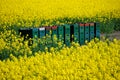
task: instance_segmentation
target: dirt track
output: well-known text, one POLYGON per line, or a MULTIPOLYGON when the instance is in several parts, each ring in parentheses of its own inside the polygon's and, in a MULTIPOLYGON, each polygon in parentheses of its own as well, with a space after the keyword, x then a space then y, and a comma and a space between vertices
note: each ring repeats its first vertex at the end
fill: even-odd
POLYGON ((115 38, 120 40, 120 31, 115 31, 117 32, 114 32, 110 34, 101 34, 101 37, 104 37, 102 36, 109 38, 110 39, 114 39, 115 38), (107 35, 107 36, 106 37, 106 35, 107 35))

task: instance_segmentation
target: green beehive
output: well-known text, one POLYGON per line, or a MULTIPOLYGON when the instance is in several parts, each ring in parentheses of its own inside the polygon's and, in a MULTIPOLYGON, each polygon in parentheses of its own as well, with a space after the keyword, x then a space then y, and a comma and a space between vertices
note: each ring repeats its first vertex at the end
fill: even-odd
POLYGON ((73 36, 74 38, 74 42, 79 42, 79 28, 77 23, 75 24, 74 25, 74 32, 73 36))
POLYGON ((47 35, 51 35, 51 27, 45 27, 45 34, 47 35))
POLYGON ((33 40, 33 44, 36 45, 38 44, 38 28, 32 28, 32 34, 33 40))
POLYGON ((70 40, 65 40, 65 42, 66 46, 70 46, 71 44, 70 45, 70 40))
POLYGON ((52 31, 52 38, 54 41, 53 37, 56 36, 57 38, 57 26, 53 26, 51 27, 52 31))
POLYGON ((45 41, 46 39, 46 43, 45 44, 48 48, 52 47, 52 40, 50 35, 47 35, 45 41))
POLYGON ((58 35, 57 33, 58 37, 59 42, 60 41, 64 41, 64 26, 58 26, 57 30, 58 28, 58 35))
POLYGON ((58 37, 57 36, 57 26, 53 26, 51 27, 52 31, 52 46, 55 47, 57 46, 58 37))
POLYGON ((65 24, 64 26, 65 30, 65 34, 69 34, 70 36, 70 25, 69 24, 65 24))
POLYGON ((99 39, 100 39, 100 27, 99 23, 95 23, 95 37, 99 39))
POLYGON ((39 38, 41 38, 45 36, 45 27, 41 27, 40 29, 39 27, 39 38))
POLYGON ((64 26, 65 32, 65 38, 64 43, 68 46, 70 46, 70 25, 69 24, 65 24, 64 26))
POLYGON ((95 37, 94 32, 95 23, 90 23, 90 40, 94 39, 94 35, 95 37))
POLYGON ((85 41, 88 40, 86 41, 90 41, 89 28, 89 23, 85 23, 85 41))
POLYGON ((79 41, 80 45, 86 44, 85 43, 85 41, 84 36, 85 38, 84 32, 85 32, 84 28, 84 24, 82 23, 80 23, 79 26, 79 41))
POLYGON ((51 32, 51 27, 45 27, 46 35, 46 40, 45 38, 46 42, 46 45, 49 49, 52 45, 52 41, 51 34, 52 30, 51 32))
POLYGON ((38 38, 38 28, 33 28, 32 31, 32 37, 34 38, 38 38))
POLYGON ((43 50, 45 47, 45 37, 44 39, 45 35, 45 27, 41 27, 40 29, 39 27, 39 33, 40 43, 39 41, 40 50, 43 50))

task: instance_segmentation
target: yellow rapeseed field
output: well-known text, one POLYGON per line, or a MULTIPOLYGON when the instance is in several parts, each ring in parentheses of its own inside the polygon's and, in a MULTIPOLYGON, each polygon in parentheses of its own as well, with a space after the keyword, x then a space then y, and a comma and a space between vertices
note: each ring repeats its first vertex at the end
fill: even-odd
POLYGON ((120 78, 120 40, 115 39, 111 41, 107 39, 98 40, 98 39, 93 40, 89 43, 86 42, 86 44, 81 46, 77 43, 72 42, 70 47, 65 46, 62 42, 60 42, 56 43, 57 47, 53 47, 49 48, 45 46, 43 51, 40 51, 40 46, 35 44, 28 46, 29 41, 23 41, 24 39, 20 37, 15 30, 17 30, 22 27, 38 27, 45 26, 60 25, 65 23, 86 22, 100 22, 104 24, 108 23, 109 22, 111 26, 111 22, 115 20, 120 18, 120 10, 119 3, 120 5, 120 0, 0 0, 0 80, 119 80, 120 78))
MULTIPOLYGON (((41 0, 0 0, 0 25, 6 24, 8 27, 8 25, 11 26, 13 25, 18 26, 32 27, 31 26, 39 27, 45 25, 49 26, 47 25, 58 24, 69 23, 73 22, 72 18, 73 19, 80 21, 81 20, 85 21, 84 18, 88 18, 91 19, 90 21, 105 21, 107 20, 102 17, 107 17, 107 19, 116 18, 120 18, 120 8, 119 6, 120 0, 43 0, 45 1, 41 0), (90 18, 97 18, 97 20, 95 19, 93 20, 90 18), (70 20, 65 20, 65 18, 67 18, 70 20), (43 21, 46 20, 45 22, 43 21)), ((78 21, 73 21, 76 22, 78 21)))
POLYGON ((6 60, 0 60, 0 80, 7 80, 5 79, 12 80, 23 80, 21 79, 28 80, 53 80, 88 80, 86 79, 93 80, 119 80, 120 78, 120 40, 113 39, 115 40, 112 41, 107 40, 103 41, 100 41, 96 39, 94 42, 94 40, 87 44, 83 46, 80 46, 76 43, 72 43, 72 46, 68 48, 69 47, 64 47, 60 50, 55 50, 55 48, 50 48, 50 51, 46 50, 45 52, 39 52, 39 51, 34 53, 34 56, 28 56, 32 54, 32 50, 25 44, 19 43, 18 38, 16 40, 14 35, 11 42, 11 44, 7 43, 5 43, 1 38, 0 41, 1 41, 0 44, 5 44, 2 46, 2 50, 0 50, 0 55, 5 56, 4 54, 9 54, 9 58, 6 58, 6 60), (18 57, 17 57, 13 55, 18 55, 18 57))

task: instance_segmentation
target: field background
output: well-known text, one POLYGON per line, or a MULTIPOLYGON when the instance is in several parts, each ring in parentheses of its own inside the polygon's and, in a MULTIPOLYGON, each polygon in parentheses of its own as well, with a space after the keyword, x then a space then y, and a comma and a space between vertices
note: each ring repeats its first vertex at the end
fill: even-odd
MULTIPOLYGON (((120 5, 120 0, 0 0, 0 80, 56 80, 119 80, 120 78, 120 40, 114 39, 110 39, 112 40, 107 39, 109 35, 105 35, 116 31, 120 31, 120 10, 119 3, 120 5), (49 48, 45 46, 41 48, 39 45, 35 44, 28 46, 29 41, 22 39, 18 33, 18 29, 22 28, 35 27, 39 27, 56 25, 71 24, 76 23, 78 22, 99 22, 102 35, 107 37, 101 37, 101 40, 95 39, 90 42, 91 43, 86 42, 85 45, 81 46, 77 43, 72 42, 70 47, 65 46, 62 42, 55 42, 56 46, 49 48)), ((41 42, 46 40, 40 40, 41 42)), ((114 34, 112 38, 116 37, 114 36, 114 34)), ((56 37, 55 40, 57 40, 56 37)))
POLYGON ((45 26, 60 25, 66 23, 70 24, 78 22, 100 22, 101 24, 101 31, 104 32, 111 32, 115 30, 120 30, 120 23, 119 25, 120 17, 120 8, 119 6, 120 0, 95 0, 97 1, 91 0, 53 0, 43 0, 45 1, 39 0, 1 0, 0 3, 0 27, 10 27, 16 29, 14 28, 29 27, 38 27, 45 26))

